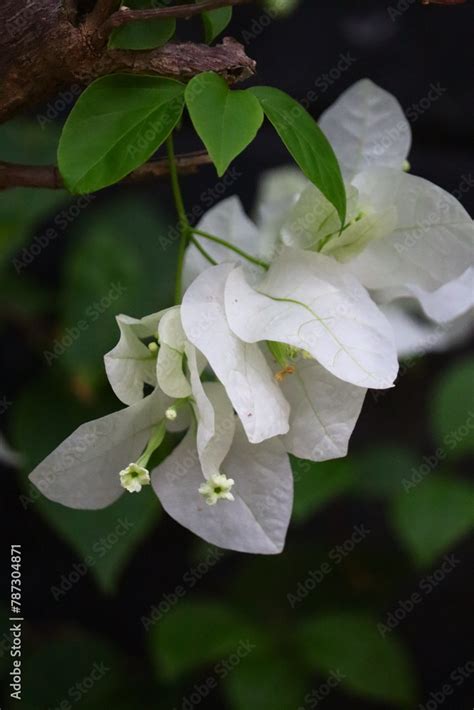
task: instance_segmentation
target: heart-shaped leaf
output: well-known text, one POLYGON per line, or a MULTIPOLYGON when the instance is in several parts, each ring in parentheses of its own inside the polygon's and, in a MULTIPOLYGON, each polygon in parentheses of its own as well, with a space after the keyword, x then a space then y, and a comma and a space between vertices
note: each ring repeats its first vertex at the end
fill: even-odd
POLYGON ((247 90, 231 91, 224 79, 211 71, 199 75, 190 81, 186 88, 185 99, 194 127, 207 149, 217 169, 219 176, 223 175, 232 160, 244 150, 254 139, 263 121, 263 111, 257 99, 247 90))
POLYGON ((91 84, 78 100, 63 129, 58 150, 58 164, 66 185, 71 192, 80 193, 92 192, 117 182, 149 159, 171 132, 181 117, 184 103, 184 85, 176 81, 159 77, 123 75, 118 74, 104 77, 91 84))
POLYGON ((267 117, 273 125, 288 150, 305 175, 323 194, 336 209, 343 225, 345 220, 346 210, 346 195, 340 167, 333 149, 317 124, 303 106, 285 93, 272 87, 253 87, 249 90, 257 97, 267 117))
POLYGON ((176 20, 173 18, 164 18, 162 19, 146 20, 129 23, 115 29, 112 34, 109 41, 109 48, 114 49, 147 50, 160 47, 170 40, 174 34, 176 29, 176 20))
POLYGON ((230 22, 232 18, 232 7, 223 7, 207 12, 203 12, 201 16, 203 21, 205 36, 205 41, 209 44, 213 42, 215 38, 223 32, 230 22))

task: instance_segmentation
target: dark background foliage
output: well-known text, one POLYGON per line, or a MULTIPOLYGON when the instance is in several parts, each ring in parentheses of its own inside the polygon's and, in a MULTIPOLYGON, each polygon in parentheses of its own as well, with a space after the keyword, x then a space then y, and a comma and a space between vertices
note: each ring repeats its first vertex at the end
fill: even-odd
MULTIPOLYGON (((296 507, 285 553, 273 559, 213 551, 161 513, 151 494, 129 499, 100 514, 72 512, 42 501, 28 486, 25 473, 78 424, 118 407, 103 378, 102 355, 116 340, 114 315, 120 311, 139 316, 171 304, 175 246, 162 247, 174 224, 170 192, 164 180, 144 186, 112 188, 88 201, 23 190, 0 195, 1 343, 1 429, 24 459, 21 473, 7 466, 2 469, 2 592, 0 615, 6 617, 9 604, 9 545, 23 544, 24 698, 18 706, 37 709, 71 707, 216 708, 294 709, 301 707, 349 708, 430 707, 471 710, 474 692, 472 592, 472 547, 473 499, 467 458, 474 448, 469 423, 474 366, 467 344, 405 364, 397 387, 376 398, 369 394, 346 461, 314 467, 297 466, 296 507), (316 693, 339 668, 350 678, 315 703, 316 693), (248 640, 256 649, 242 653, 237 666, 223 675, 216 665, 236 654, 248 640), (383 645, 378 627, 396 612, 401 617, 383 645), (415 490, 404 493, 402 480, 429 470, 415 490), (355 526, 363 525, 371 532, 348 553, 355 526), (95 663, 110 668, 88 686, 95 663), (407 602, 418 591, 422 600, 406 612, 407 602), (446 436, 460 431, 457 446, 448 446, 446 436), (454 555, 450 572, 442 568, 444 555, 454 555), (340 561, 333 549, 348 542, 340 561), (203 692, 208 678, 217 678, 216 686, 203 692), (332 571, 317 575, 329 561, 332 571), (448 684, 453 694, 439 690, 448 684)), ((304 1, 287 17, 272 21, 266 10, 249 6, 236 11, 229 33, 244 42, 258 64, 258 82, 280 87, 300 100, 310 96, 310 111, 317 116, 355 81, 367 76, 396 95, 411 120, 414 137, 411 170, 451 191, 474 179, 472 72, 474 5, 422 7, 413 1, 304 1)), ((211 167, 183 180, 188 208, 206 209, 213 200, 237 192, 251 209, 260 172, 288 161, 271 128, 266 127, 221 183, 211 167)), ((23 121, 0 129, 1 158, 40 162, 53 159, 58 127, 72 104, 63 95, 23 121)), ((180 151, 199 147, 187 124, 177 140, 180 151)), ((10 670, 3 636, 0 651, 0 674, 10 670)), ((463 197, 464 206, 474 215, 473 187, 463 197)), ((195 23, 179 30, 184 35, 199 31, 195 23)))

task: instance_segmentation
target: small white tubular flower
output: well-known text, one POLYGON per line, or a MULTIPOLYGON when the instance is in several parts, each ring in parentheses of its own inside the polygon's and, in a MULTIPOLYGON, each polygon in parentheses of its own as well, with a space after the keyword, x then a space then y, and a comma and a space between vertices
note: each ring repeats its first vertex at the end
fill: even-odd
POLYGON ((236 482, 232 493, 235 502, 227 504, 206 505, 198 489, 203 485, 203 474, 196 446, 196 437, 190 430, 177 447, 152 473, 152 485, 163 507, 170 516, 211 544, 242 552, 262 554, 276 554, 282 551, 293 504, 293 478, 289 458, 280 440, 276 437, 255 445, 249 443, 243 428, 238 421, 232 446, 223 463, 221 470, 226 472, 228 482, 232 479, 236 482))
POLYGON ((126 469, 128 462, 138 460, 163 418, 166 405, 164 396, 156 389, 152 394, 133 405, 99 419, 83 424, 30 473, 30 479, 47 498, 72 508, 94 510, 104 508, 116 501, 125 492, 118 472, 126 469))
POLYGON ((134 463, 132 463, 125 469, 119 472, 121 486, 130 493, 140 492, 143 486, 150 485, 150 475, 148 469, 145 468, 134 463))
POLYGON ((165 418, 170 421, 175 421, 178 415, 177 411, 175 407, 169 407, 165 412, 165 418))
POLYGON ((199 492, 204 498, 209 506, 213 506, 220 500, 235 501, 234 495, 230 492, 235 482, 233 479, 229 479, 225 474, 213 474, 205 483, 201 484, 198 490, 199 492))

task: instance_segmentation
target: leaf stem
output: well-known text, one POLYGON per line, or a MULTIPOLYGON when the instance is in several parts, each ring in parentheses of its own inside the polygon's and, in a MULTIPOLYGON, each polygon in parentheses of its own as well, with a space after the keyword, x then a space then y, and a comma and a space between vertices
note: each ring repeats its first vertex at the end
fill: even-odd
POLYGON ((182 274, 184 262, 184 258, 187 245, 192 232, 192 229, 187 217, 179 181, 172 133, 171 132, 166 141, 172 191, 179 223, 180 239, 178 253, 178 258, 175 288, 175 304, 180 304, 182 295, 182 274))
POLYGON ((248 261, 266 270, 269 270, 269 264, 262 260, 256 258, 227 241, 216 236, 195 228, 191 228, 192 233, 214 242, 234 252, 248 261))
POLYGON ((217 265, 219 263, 218 262, 214 260, 211 256, 202 246, 197 239, 193 236, 191 236, 190 240, 202 255, 213 265, 217 265))

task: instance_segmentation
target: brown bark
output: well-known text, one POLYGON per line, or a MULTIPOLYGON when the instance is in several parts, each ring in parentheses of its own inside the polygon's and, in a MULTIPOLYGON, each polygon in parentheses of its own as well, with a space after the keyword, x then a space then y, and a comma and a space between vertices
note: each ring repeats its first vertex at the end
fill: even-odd
POLYGON ((186 80, 203 71, 216 71, 230 83, 247 78, 254 72, 255 64, 246 54, 243 46, 229 37, 215 47, 200 44, 175 42, 158 49, 145 52, 109 50, 97 39, 105 14, 116 9, 116 3, 106 0, 96 3, 94 11, 79 24, 74 24, 74 7, 70 0, 3 0, 0 6, 0 71, 2 79, 0 89, 0 122, 6 121, 18 113, 52 97, 62 88, 77 84, 86 86, 95 79, 106 74, 121 72, 154 74, 186 80))
MULTIPOLYGON (((0 162, 0 189, 19 187, 31 187, 56 190, 64 188, 64 183, 57 167, 52 165, 46 166, 38 166, 22 165, 0 162)), ((167 158, 147 162, 128 175, 122 182, 135 183, 151 178, 155 178, 169 175, 169 164, 167 158)), ((178 170, 181 174, 189 174, 195 172, 201 165, 208 165, 212 163, 210 156, 204 151, 175 156, 178 170)))

